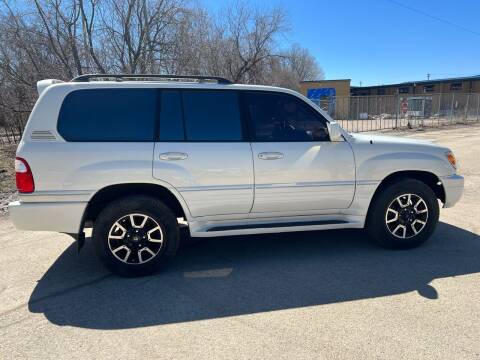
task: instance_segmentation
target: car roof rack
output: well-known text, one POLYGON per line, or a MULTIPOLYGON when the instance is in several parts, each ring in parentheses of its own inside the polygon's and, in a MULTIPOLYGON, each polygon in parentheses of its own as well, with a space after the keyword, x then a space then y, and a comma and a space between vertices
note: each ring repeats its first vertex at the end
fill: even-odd
POLYGON ((152 74, 86 74, 75 77, 70 82, 88 82, 91 80, 109 80, 113 79, 116 81, 131 80, 135 81, 150 80, 159 79, 176 81, 183 80, 188 80, 200 82, 206 82, 215 81, 219 84, 233 84, 230 80, 220 77, 216 76, 187 75, 174 75, 152 74))

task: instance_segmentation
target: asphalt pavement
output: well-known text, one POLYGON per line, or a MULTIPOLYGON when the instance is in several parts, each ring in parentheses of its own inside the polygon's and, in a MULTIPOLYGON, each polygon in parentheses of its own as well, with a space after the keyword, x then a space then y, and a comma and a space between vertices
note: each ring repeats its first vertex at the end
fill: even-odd
POLYGON ((460 162, 460 173, 466 176, 465 196, 456 207, 442 210, 440 223, 433 237, 422 247, 407 251, 390 251, 374 246, 362 231, 348 230, 205 239, 195 242, 183 235, 183 244, 175 261, 162 272, 150 277, 127 279, 110 275, 94 256, 89 241, 79 255, 72 237, 63 234, 23 232, 14 229, 7 217, 0 217, 0 358, 78 359, 93 358, 118 359, 133 358, 182 359, 401 359, 480 359, 480 167, 480 126, 459 126, 421 132, 406 132, 401 135, 430 139, 452 148, 460 162))

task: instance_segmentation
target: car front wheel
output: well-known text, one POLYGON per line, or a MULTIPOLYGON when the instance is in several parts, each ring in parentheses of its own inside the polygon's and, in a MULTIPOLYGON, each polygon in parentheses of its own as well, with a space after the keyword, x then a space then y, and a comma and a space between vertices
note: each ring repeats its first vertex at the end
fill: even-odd
POLYGON ((434 192, 427 184, 415 179, 403 179, 387 186, 375 197, 371 206, 367 219, 366 227, 369 234, 376 242, 385 247, 395 249, 406 249, 415 247, 425 242, 433 233, 438 222, 439 214, 439 208, 438 201, 434 192))

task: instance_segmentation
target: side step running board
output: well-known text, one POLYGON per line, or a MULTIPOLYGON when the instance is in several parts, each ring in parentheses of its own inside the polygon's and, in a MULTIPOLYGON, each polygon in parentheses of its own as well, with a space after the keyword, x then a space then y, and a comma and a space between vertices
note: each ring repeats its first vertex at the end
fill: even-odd
POLYGON ((321 221, 294 222, 272 223, 250 224, 245 225, 221 226, 213 227, 207 230, 207 232, 225 231, 234 230, 254 229, 275 228, 298 226, 328 225, 339 224, 344 224, 348 223, 347 221, 337 220, 323 220, 321 221))

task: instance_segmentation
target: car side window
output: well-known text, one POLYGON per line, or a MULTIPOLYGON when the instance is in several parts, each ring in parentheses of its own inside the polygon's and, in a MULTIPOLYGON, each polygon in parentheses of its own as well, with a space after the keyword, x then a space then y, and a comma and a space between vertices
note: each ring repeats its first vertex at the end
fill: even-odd
POLYGON ((180 91, 174 90, 161 90, 160 111, 160 116, 159 137, 160 141, 184 141, 185 137, 182 108, 181 94, 180 91))
POLYGON ((156 89, 126 89, 91 89, 77 90, 70 93, 65 97, 60 110, 57 126, 58 133, 67 141, 78 142, 152 142, 154 138, 155 115, 156 109, 156 89))
POLYGON ((246 91, 245 95, 251 126, 252 140, 259 142, 280 142, 329 141, 329 137, 327 128, 326 121, 322 116, 307 104, 293 95, 281 93, 253 91, 246 91))
POLYGON ((160 106, 160 116, 159 137, 160 141, 181 141, 204 142, 230 142, 243 141, 243 131, 238 98, 238 93, 234 91, 202 90, 162 90, 160 106))
POLYGON ((242 126, 237 92, 231 91, 199 90, 182 90, 183 100, 183 108, 185 131, 187 141, 240 141, 243 139, 242 132, 242 126))

